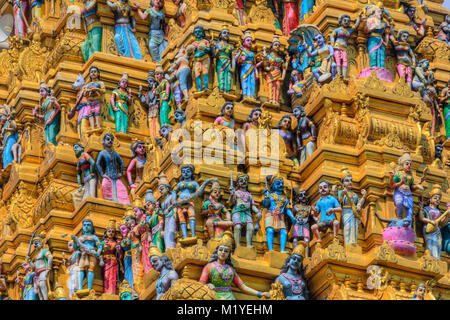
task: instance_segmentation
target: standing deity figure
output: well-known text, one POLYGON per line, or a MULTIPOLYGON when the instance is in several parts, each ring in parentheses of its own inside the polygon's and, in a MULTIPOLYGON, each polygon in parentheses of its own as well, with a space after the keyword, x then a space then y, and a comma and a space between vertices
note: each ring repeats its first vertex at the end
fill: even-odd
POLYGON ((123 266, 124 278, 133 288, 133 280, 132 261, 131 242, 128 237, 129 232, 130 230, 126 224, 122 224, 119 228, 120 232, 122 236, 122 241, 121 239, 120 244, 121 250, 123 254, 123 266))
POLYGON ((96 164, 98 173, 102 179, 102 190, 103 198, 106 200, 114 201, 126 204, 130 204, 126 188, 120 179, 122 175, 124 164, 122 159, 119 154, 112 149, 114 137, 111 133, 106 133, 103 138, 103 146, 104 148, 98 155, 96 164))
POLYGON ((330 194, 330 185, 328 181, 322 179, 318 185, 319 192, 321 196, 317 203, 315 207, 312 208, 314 212, 316 223, 312 225, 311 229, 313 233, 316 236, 318 244, 322 242, 320 235, 320 231, 332 227, 333 229, 333 235, 336 240, 338 234, 339 226, 339 222, 335 214, 343 211, 337 199, 330 194))
POLYGON ((128 88, 128 73, 124 73, 118 84, 117 88, 113 90, 110 100, 109 109, 110 118, 114 119, 115 127, 116 132, 120 132, 127 133, 128 129, 128 120, 129 108, 132 102, 132 97, 131 88, 128 88))
POLYGON ((29 30, 30 32, 27 20, 29 16, 29 4, 28 0, 7 0, 13 8, 14 28, 14 32, 15 36, 22 37, 26 37, 29 30))
POLYGON ((204 201, 202 208, 202 214, 207 217, 205 225, 207 229, 209 235, 209 239, 217 239, 222 238, 224 233, 227 229, 231 228, 233 224, 230 213, 223 204, 219 202, 221 196, 221 192, 220 185, 216 180, 211 187, 210 195, 208 199, 204 201), (225 216, 225 219, 222 217, 225 216))
POLYGON ((114 39, 119 56, 123 56, 138 59, 142 59, 142 55, 140 49, 139 44, 135 36, 136 22, 132 12, 132 8, 129 4, 128 0, 115 0, 111 1, 107 0, 106 2, 114 14, 114 32, 115 34, 114 39))
POLYGON ((44 248, 44 242, 45 234, 41 233, 33 239, 33 243, 34 249, 38 252, 35 258, 34 262, 31 262, 29 256, 26 257, 26 261, 28 261, 32 269, 34 269, 35 275, 34 282, 35 293, 37 293, 40 300, 48 300, 48 296, 50 288, 50 274, 49 274, 52 269, 53 261, 53 256, 49 249, 44 248))
POLYGON ((270 292, 265 292, 257 291, 245 285, 237 273, 231 261, 232 239, 227 235, 225 235, 220 242, 212 254, 208 262, 203 269, 199 282, 206 284, 211 290, 215 290, 218 300, 234 300, 236 299, 232 291, 232 284, 239 288, 245 294, 253 296, 270 298, 270 292))
POLYGON ((145 207, 148 213, 146 219, 143 223, 146 228, 151 231, 151 235, 152 245, 157 247, 160 252, 165 252, 163 235, 164 223, 164 217, 163 212, 155 198, 151 189, 146 191, 145 200, 145 207))
POLYGON ((51 91, 45 82, 41 82, 39 90, 39 94, 41 95, 40 103, 39 107, 33 108, 33 116, 38 119, 43 119, 45 127, 44 132, 45 142, 46 144, 51 143, 56 146, 57 144, 56 138, 59 133, 60 129, 61 107, 55 97, 51 95, 51 91), (40 108, 42 108, 44 115, 40 114, 40 108))
POLYGON ((300 242, 293 250, 292 254, 286 259, 280 271, 280 275, 275 279, 275 283, 279 281, 283 287, 283 293, 284 297, 288 300, 309 300, 309 292, 306 280, 304 276, 303 265, 303 261, 306 256, 305 254, 305 250, 307 246, 305 243, 300 242))
POLYGON ((165 21, 165 15, 163 11, 164 4, 164 0, 150 0, 150 7, 143 12, 140 9, 139 3, 135 2, 134 4, 137 10, 139 17, 143 20, 149 19, 149 32, 148 37, 149 47, 149 51, 152 58, 155 63, 160 63, 162 55, 167 46, 168 26, 165 21))
POLYGON ((424 300, 425 296, 426 290, 427 289, 425 284, 423 283, 422 283, 417 286, 413 296, 411 300, 424 300))
POLYGON ((310 232, 310 227, 309 220, 311 216, 312 210, 309 200, 305 191, 297 188, 293 188, 293 194, 292 198, 293 203, 292 207, 292 211, 296 222, 293 224, 292 229, 291 237, 293 242, 293 248, 296 248, 300 240, 305 242, 304 248, 305 254, 304 258, 308 256, 309 247, 310 239, 311 239, 310 232))
POLYGON ((219 116, 216 118, 214 122, 215 124, 224 126, 234 130, 235 129, 234 108, 234 103, 232 102, 225 102, 221 109, 219 116))
POLYGON ((268 55, 264 50, 263 56, 264 58, 264 69, 267 73, 266 79, 268 84, 269 94, 269 101, 274 104, 279 104, 279 98, 281 87, 285 77, 287 65, 288 67, 290 60, 289 54, 286 58, 281 57, 279 53, 281 44, 278 36, 274 35, 272 44, 271 44, 268 55))
POLYGON ((392 17, 388 14, 388 22, 385 22, 385 16, 387 12, 383 7, 372 6, 367 12, 367 20, 364 29, 365 33, 368 35, 367 46, 369 57, 369 63, 371 68, 385 68, 386 50, 386 46, 389 40, 389 35, 390 31, 394 26, 392 23, 392 17))
POLYGON ((37 27, 42 20, 43 14, 42 5, 44 2, 44 0, 30 0, 31 6, 31 15, 32 19, 31 19, 33 26, 33 30, 36 31, 37 27))
POLYGON ((13 117, 13 113, 7 105, 0 106, 0 119, 1 135, 2 145, 0 148, 2 151, 2 158, 3 168, 5 168, 14 161, 19 162, 17 153, 13 146, 17 144, 18 138, 17 125, 13 117))
MULTIPOLYGON (((419 22, 416 21, 416 8, 410 5, 405 5, 404 7, 404 11, 405 13, 408 17, 411 23, 407 25, 410 26, 416 31, 417 35, 421 38, 425 36, 426 20, 426 18, 424 18, 419 22)), ((421 7, 423 7, 422 4, 421 7)))
POLYGON ((231 89, 232 79, 233 74, 235 69, 235 62, 233 52, 234 48, 232 44, 230 44, 229 38, 230 32, 228 27, 224 26, 221 31, 219 35, 218 40, 215 44, 214 50, 214 54, 216 59, 216 68, 219 90, 220 92, 229 93, 231 89))
POLYGON ((414 75, 412 83, 412 90, 417 91, 421 94, 422 98, 426 95, 427 89, 429 87, 435 82, 434 73, 430 66, 430 61, 426 59, 421 59, 417 64, 414 70, 414 75))
POLYGON ((420 180, 419 184, 415 184, 413 178, 411 170, 412 163, 412 159, 409 153, 404 153, 398 160, 399 167, 395 170, 393 169, 389 172, 390 176, 390 186, 394 191, 393 195, 395 206, 396 214, 398 218, 402 219, 404 209, 406 212, 406 220, 409 221, 409 226, 412 227, 413 215, 413 201, 412 192, 418 189, 424 190, 422 184, 425 180, 426 176, 425 173, 420 180))
POLYGON ((131 253, 132 263, 133 283, 133 287, 138 293, 142 288, 141 286, 143 277, 142 252, 142 248, 140 240, 139 229, 135 227, 138 226, 138 222, 137 218, 134 214, 134 210, 130 208, 126 211, 125 216, 125 225, 129 228, 128 238, 130 241, 131 253))
POLYGON ((104 95, 106 91, 104 83, 100 79, 100 70, 95 66, 91 66, 89 69, 89 80, 84 86, 82 95, 86 97, 89 107, 89 120, 91 124, 91 128, 99 129, 101 126, 100 120, 101 118, 101 113, 102 103, 104 99, 104 95), (95 120, 95 125, 94 122, 94 118, 95 120))
POLYGON ((165 247, 166 251, 169 248, 175 248, 176 246, 177 220, 177 216, 172 206, 176 199, 176 192, 173 191, 167 178, 163 173, 159 177, 158 185, 158 189, 162 199, 161 204, 161 208, 164 212, 164 226, 163 235, 165 247))
POLYGON ((320 85, 328 82, 335 77, 337 68, 336 64, 333 60, 334 54, 334 50, 332 46, 325 44, 325 39, 322 34, 318 33, 314 38, 314 42, 317 49, 313 51, 308 46, 306 42, 303 43, 303 47, 305 48, 307 56, 311 58, 317 56, 320 62, 320 66, 313 70, 313 74, 316 80, 320 85))
POLYGON ((148 111, 148 123, 150 131, 150 137, 157 137, 160 129, 159 114, 159 94, 157 90, 158 83, 155 78, 155 70, 149 70, 148 77, 147 76, 148 90, 144 96, 142 93, 142 85, 140 85, 139 90, 137 96, 140 100, 142 104, 148 111))
POLYGON ((98 15, 97 14, 98 7, 97 0, 83 0, 84 6, 81 12, 85 26, 85 30, 87 33, 87 37, 85 41, 81 44, 81 52, 83 56, 84 61, 86 61, 96 52, 102 52, 102 37, 103 29, 98 15))
POLYGON ((400 77, 404 77, 405 81, 411 86, 413 77, 413 68, 416 64, 415 54, 411 48, 408 43, 409 32, 405 30, 400 30, 396 40, 391 34, 390 39, 393 44, 397 59, 397 70, 400 77))
POLYGON ((286 154, 288 159, 292 160, 294 166, 299 166, 300 164, 297 157, 298 148, 297 147, 297 140, 294 132, 292 129, 292 121, 290 115, 284 115, 280 120, 276 128, 281 137, 282 137, 286 147, 286 154))
POLYGON ((208 90, 209 86, 209 72, 210 64, 211 44, 206 38, 205 29, 201 26, 196 26, 193 32, 196 40, 186 48, 189 56, 191 56, 193 51, 194 69, 194 76, 197 88, 197 91, 202 92, 200 91, 208 90))
POLYGON ((77 180, 79 187, 77 191, 79 194, 84 190, 81 200, 82 203, 87 197, 97 197, 97 178, 95 170, 95 162, 92 156, 88 153, 84 151, 84 146, 80 143, 75 143, 73 147, 75 154, 77 158, 77 180))
POLYGON ((293 109, 293 114, 297 119, 298 124, 296 130, 296 136, 298 149, 300 152, 300 165, 303 163, 312 155, 316 148, 317 134, 317 130, 315 125, 312 120, 307 117, 305 111, 304 106, 295 106, 293 109))
POLYGON ((236 4, 234 8, 234 15, 237 19, 240 26, 244 26, 246 24, 246 20, 247 16, 245 12, 246 8, 246 0, 236 0, 236 4))
POLYGON ((450 45, 450 14, 449 14, 447 15, 446 15, 445 19, 440 25, 438 29, 438 34, 436 38, 450 45))
POLYGON ((306 14, 310 14, 313 10, 313 8, 315 4, 315 0, 302 0, 301 7, 300 5, 300 10, 301 14, 300 21, 303 21, 304 19, 306 14))
POLYGON ((168 291, 173 284, 173 282, 179 279, 177 272, 173 269, 172 263, 168 256, 162 254, 160 250, 156 246, 152 246, 149 253, 150 261, 152 266, 156 271, 160 273, 155 285, 156 292, 157 296, 156 299, 160 300, 164 293, 168 291))
POLYGON ((134 198, 135 191, 137 187, 141 182, 143 178, 143 172, 147 157, 145 143, 142 141, 138 141, 131 144, 132 158, 127 168, 126 172, 127 178, 131 191, 134 198), (133 171, 135 171, 135 179, 133 183, 133 171))
POLYGON ((115 220, 110 220, 108 226, 105 231, 103 238, 101 242, 102 251, 102 255, 104 263, 104 292, 110 294, 116 294, 117 284, 118 280, 119 268, 120 240, 117 239, 116 234, 116 224, 115 220))
POLYGON ((156 66, 155 74, 158 85, 156 89, 159 94, 160 118, 160 125, 162 126, 167 125, 171 126, 173 124, 171 121, 169 116, 172 110, 173 94, 169 81, 165 78, 163 69, 161 65, 156 66))
POLYGON ((251 50, 253 42, 252 36, 250 31, 245 31, 242 45, 237 52, 235 56, 235 60, 238 65, 240 65, 239 72, 243 94, 243 98, 256 98, 256 82, 259 78, 258 69, 263 62, 263 61, 256 63, 256 58, 254 52, 251 50))
POLYGON ((76 101, 74 106, 69 112, 67 116, 70 121, 75 115, 78 111, 77 124, 77 129, 80 140, 87 130, 89 130, 88 125, 88 122, 91 130, 95 128, 94 122, 94 118, 90 116, 91 112, 87 96, 84 95, 84 91, 83 89, 85 85, 85 78, 79 73, 75 81, 72 85, 72 88, 78 91, 76 101))
POLYGON ((187 101, 189 98, 189 90, 191 89, 192 85, 191 71, 189 65, 189 60, 187 50, 182 46, 176 56, 174 62, 169 69, 168 72, 174 74, 177 84, 173 92, 174 98, 178 107, 183 101, 187 101))
POLYGON ((287 240, 286 220, 286 215, 290 218, 293 224, 295 224, 296 220, 293 215, 290 202, 284 191, 284 178, 273 175, 268 175, 266 178, 266 188, 264 191, 264 199, 262 204, 267 210, 264 217, 264 220, 268 250, 273 251, 274 232, 278 232, 280 236, 280 250, 282 253, 286 253, 285 248, 287 240))
POLYGON ((358 231, 358 224, 360 223, 361 209, 366 199, 367 193, 365 189, 360 190, 363 198, 359 199, 356 193, 352 191, 352 177, 351 172, 345 167, 341 169, 342 174, 341 181, 343 188, 337 191, 337 190, 333 185, 333 192, 337 197, 342 209, 342 216, 341 220, 343 224, 343 235, 345 244, 349 244, 357 247, 358 231))
POLYGON ((87 286, 90 291, 93 285, 95 268, 98 261, 100 266, 104 264, 101 256, 102 248, 101 243, 99 239, 96 235, 92 220, 88 219, 84 219, 82 222, 82 233, 80 237, 72 235, 72 239, 74 243, 80 249, 81 255, 79 262, 79 266, 78 283, 79 285, 78 290, 82 290, 86 270, 87 272, 87 286))
POLYGON ((246 228, 246 243, 247 247, 252 247, 252 237, 254 228, 253 221, 252 212, 256 214, 258 223, 262 216, 256 206, 252 196, 248 191, 248 186, 249 176, 246 174, 238 173, 236 180, 236 190, 233 185, 233 177, 229 178, 231 182, 230 187, 230 196, 227 204, 232 210, 232 220, 234 228, 234 238, 236 246, 240 246, 241 236, 241 229, 246 228))
POLYGON ((283 29, 283 33, 285 36, 289 36, 291 31, 295 29, 299 24, 299 1, 295 0, 282 0, 283 4, 283 19, 282 23, 283 29))
POLYGON ((361 11, 353 27, 350 27, 351 19, 349 15, 345 14, 340 16, 338 22, 338 28, 334 29, 330 36, 330 44, 334 49, 334 56, 337 68, 337 72, 341 78, 347 79, 348 63, 348 55, 347 51, 348 45, 349 40, 352 35, 358 28, 360 23, 362 12, 361 11))
POLYGON ((450 139, 450 80, 448 80, 446 85, 441 92, 439 99, 443 109, 444 122, 446 135, 447 140, 450 139))
POLYGON ((185 11, 187 6, 185 2, 182 0, 172 0, 173 4, 174 4, 177 6, 176 19, 178 25, 183 29, 186 24, 186 20, 185 11))
MULTIPOLYGON (((444 251, 448 253, 446 254, 450 254, 450 223, 448 223, 441 229, 442 235, 442 240, 443 238, 442 245, 442 251, 444 251)), ((448 202, 447 205, 447 212, 450 208, 450 204, 448 202)))
POLYGON ((72 298, 73 294, 78 290, 80 286, 78 281, 79 279, 79 272, 80 270, 79 265, 81 254, 80 249, 77 244, 72 241, 68 241, 67 245, 69 253, 71 254, 68 260, 66 260, 64 252, 63 255, 62 266, 66 269, 66 273, 68 273, 67 286, 69 290, 69 297, 72 298))
POLYGON ((17 276, 15 281, 22 290, 22 300, 38 300, 37 293, 37 288, 35 288, 35 280, 36 274, 33 270, 32 265, 28 262, 26 262, 22 264, 22 268, 25 273, 25 275, 23 279, 21 279, 17 276))
POLYGON ((141 247, 141 261, 144 273, 147 273, 151 268, 148 253, 149 248, 152 242, 152 237, 151 230, 146 223, 148 216, 144 203, 138 196, 133 203, 133 212, 136 219, 136 224, 132 230, 132 231, 139 239, 141 247))
POLYGON ((419 217, 420 221, 424 224, 423 228, 423 232, 426 248, 430 252, 431 256, 439 260, 440 260, 441 251, 442 245, 442 237, 440 227, 446 227, 450 221, 447 216, 450 212, 449 208, 445 213, 441 214, 439 207, 440 202, 442 195, 441 185, 435 184, 432 188, 430 194, 430 198, 429 205, 419 211, 419 217))

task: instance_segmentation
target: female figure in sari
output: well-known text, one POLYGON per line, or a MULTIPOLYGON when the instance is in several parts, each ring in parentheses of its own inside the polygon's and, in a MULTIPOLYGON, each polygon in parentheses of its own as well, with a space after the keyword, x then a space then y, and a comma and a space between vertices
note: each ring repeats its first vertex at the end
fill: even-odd
POLYGON ((2 141, 2 146, 1 148, 3 152, 3 169, 8 165, 14 161, 14 155, 12 149, 13 149, 13 145, 17 143, 18 139, 17 125, 16 124, 12 117, 12 114, 10 109, 7 105, 3 105, 5 106, 0 107, 0 126, 2 127, 1 131, 2 141))
POLYGON ((88 152, 84 152, 84 148, 82 144, 76 143, 73 147, 76 156, 78 160, 77 163, 77 180, 79 187, 78 192, 81 192, 84 188, 84 192, 81 201, 82 201, 88 197, 97 197, 97 177, 95 171, 95 162, 88 152))
POLYGON ((298 151, 296 137, 292 129, 292 121, 290 115, 284 115, 280 120, 276 128, 281 137, 282 137, 286 147, 286 153, 288 159, 292 160, 294 166, 301 166, 297 157, 297 149, 298 151))
POLYGON ((155 71, 156 80, 158 81, 158 85, 156 89, 159 94, 160 116, 160 123, 161 127, 165 125, 173 125, 169 118, 169 115, 171 111, 171 103, 173 99, 173 95, 169 81, 164 77, 164 71, 161 65, 157 65, 155 71))
POLYGON ((145 144, 142 140, 132 143, 131 148, 133 155, 133 157, 129 164, 127 168, 127 178, 131 191, 131 192, 134 197, 135 190, 142 180, 143 176, 143 172, 146 161, 146 153, 145 144), (132 174, 134 169, 135 171, 135 180, 133 183, 133 179, 132 174))
POLYGON ((265 292, 257 291, 246 286, 240 278, 233 266, 231 259, 232 239, 225 234, 220 243, 214 251, 205 267, 204 267, 199 281, 207 285, 212 290, 216 290, 217 300, 234 300, 236 299, 232 291, 232 284, 234 283, 243 293, 261 298, 263 296, 270 299, 270 292, 265 292))
POLYGON ((130 231, 126 224, 122 224, 119 228, 120 231, 122 236, 122 240, 120 242, 120 246, 123 253, 123 265, 124 279, 129 283, 132 288, 133 286, 133 278, 132 263, 131 246, 131 242, 128 237, 129 231, 130 231))
POLYGON ((258 67, 264 62, 262 61, 256 63, 256 59, 255 54, 251 50, 253 41, 251 33, 247 30, 244 34, 244 37, 242 47, 239 49, 235 59, 238 65, 240 65, 240 69, 239 73, 241 81, 241 85, 243 92, 243 97, 246 98, 246 97, 256 99, 256 82, 259 78, 258 71, 258 67))
POLYGON ((269 98, 271 103, 278 104, 279 96, 281 88, 286 72, 286 68, 289 64, 290 58, 288 55, 286 59, 284 59, 279 55, 280 47, 280 41, 277 35, 273 36, 273 41, 269 50, 269 54, 265 55, 264 68, 267 72, 267 80, 269 88, 269 98))
POLYGON ((394 25, 390 25, 393 18, 389 17, 389 24, 384 21, 385 9, 374 6, 367 12, 368 17, 365 28, 365 31, 368 35, 367 47, 369 55, 370 67, 381 68, 385 68, 386 46, 389 40, 389 32, 392 26, 394 25))
POLYGON ((56 98, 50 95, 51 92, 45 82, 41 82, 39 92, 41 96, 41 100, 40 100, 44 115, 39 114, 38 107, 33 109, 33 116, 39 119, 43 119, 45 124, 44 135, 46 144, 51 143, 56 146, 57 144, 56 138, 60 130, 61 107, 57 101, 56 98))
POLYGON ((24 277, 21 281, 18 276, 16 279, 16 282, 23 291, 22 295, 22 299, 25 300, 38 300, 37 293, 37 288, 36 290, 34 286, 35 284, 35 277, 36 277, 35 273, 32 269, 30 263, 26 262, 22 264, 23 271, 24 269, 25 275, 24 277))
POLYGON ((102 50, 102 33, 103 29, 99 17, 97 14, 98 5, 97 7, 97 0, 83 0, 84 6, 81 13, 88 33, 86 40, 81 44, 81 52, 85 61, 87 61, 94 53, 102 50))
POLYGON ((234 130, 235 129, 234 110, 234 103, 232 102, 225 102, 221 109, 219 116, 215 119, 214 123, 220 125, 227 127, 234 130))
POLYGON ((162 236, 164 227, 164 216, 159 204, 156 200, 151 189, 146 191, 145 202, 145 206, 148 213, 145 221, 143 222, 146 228, 151 231, 151 237, 152 245, 156 246, 160 252, 164 252, 164 240, 162 236))
POLYGON ((216 69, 218 81, 219 90, 220 92, 229 93, 231 88, 232 75, 234 71, 234 64, 235 64, 233 52, 234 48, 232 44, 229 43, 229 30, 225 26, 220 33, 217 41, 215 45, 216 69))
POLYGON ((110 294, 116 294, 118 275, 118 256, 120 248, 120 241, 116 237, 116 229, 115 220, 110 220, 108 226, 105 231, 101 244, 102 248, 102 253, 104 264, 104 292, 110 294))
POLYGON ((128 127, 128 118, 129 106, 132 101, 132 97, 131 88, 129 88, 127 93, 128 81, 128 74, 124 73, 119 83, 117 88, 113 91, 110 100, 110 116, 114 119, 116 130, 116 132, 120 132, 127 133, 128 127))

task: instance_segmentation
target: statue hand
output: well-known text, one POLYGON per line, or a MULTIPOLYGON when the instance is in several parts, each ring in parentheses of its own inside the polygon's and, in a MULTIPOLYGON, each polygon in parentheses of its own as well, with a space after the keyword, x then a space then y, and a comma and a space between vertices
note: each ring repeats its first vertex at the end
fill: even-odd
POLYGON ((272 299, 271 298, 270 292, 263 292, 262 295, 263 296, 268 299, 272 299))
POLYGON ((435 220, 431 220, 431 224, 435 226, 437 225, 437 222, 435 220))
POLYGON ((208 283, 207 286, 209 289, 214 290, 215 288, 215 287, 212 283, 208 283))

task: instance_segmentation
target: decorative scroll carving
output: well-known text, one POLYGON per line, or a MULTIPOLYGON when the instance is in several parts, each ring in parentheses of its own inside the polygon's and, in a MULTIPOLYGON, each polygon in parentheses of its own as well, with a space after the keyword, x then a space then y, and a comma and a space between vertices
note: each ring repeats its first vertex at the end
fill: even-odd
POLYGON ((384 241, 382 245, 382 246, 379 247, 379 250, 377 254, 376 255, 376 259, 381 260, 387 261, 388 262, 397 263, 398 261, 398 259, 393 249, 390 247, 389 246, 387 241, 384 241))

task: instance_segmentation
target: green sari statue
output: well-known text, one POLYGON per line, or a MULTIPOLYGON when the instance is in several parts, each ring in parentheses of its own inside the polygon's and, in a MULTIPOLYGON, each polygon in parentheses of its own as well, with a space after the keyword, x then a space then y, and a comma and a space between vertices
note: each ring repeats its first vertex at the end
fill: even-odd
POLYGON ((128 121, 129 105, 132 100, 131 89, 128 90, 128 93, 126 90, 128 86, 128 76, 125 72, 120 81, 117 89, 113 90, 110 101, 110 105, 109 112, 110 116, 114 121, 116 129, 116 132, 120 132, 127 133, 128 127, 128 121))

